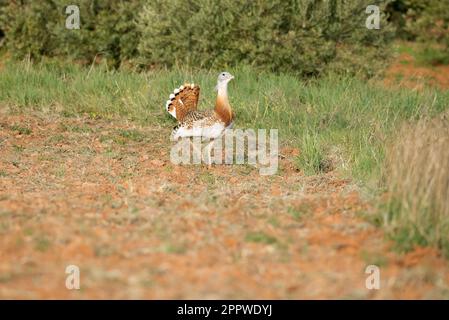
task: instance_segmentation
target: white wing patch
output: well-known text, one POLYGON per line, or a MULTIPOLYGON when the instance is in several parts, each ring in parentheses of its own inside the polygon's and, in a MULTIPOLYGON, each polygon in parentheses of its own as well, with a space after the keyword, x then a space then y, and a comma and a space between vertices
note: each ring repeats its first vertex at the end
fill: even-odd
POLYGON ((167 110, 171 116, 172 115, 176 120, 176 109, 172 109, 174 110, 169 111, 171 110, 167 110))
POLYGON ((213 125, 205 127, 201 126, 201 122, 196 124, 192 127, 188 128, 184 126, 181 126, 174 131, 173 134, 174 139, 178 139, 180 137, 195 137, 199 136, 210 139, 214 139, 220 136, 224 129, 224 123, 221 122, 215 123, 213 125))

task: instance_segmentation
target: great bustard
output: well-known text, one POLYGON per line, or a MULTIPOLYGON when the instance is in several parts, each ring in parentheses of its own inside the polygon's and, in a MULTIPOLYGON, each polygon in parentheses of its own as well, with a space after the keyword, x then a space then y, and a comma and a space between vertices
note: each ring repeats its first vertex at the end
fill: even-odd
POLYGON ((173 130, 172 135, 175 140, 181 137, 201 137, 212 141, 207 145, 208 159, 208 164, 211 165, 211 151, 212 145, 215 139, 221 136, 225 129, 232 128, 234 117, 228 98, 228 83, 235 77, 227 72, 223 72, 218 75, 216 90, 217 90, 217 96, 214 110, 197 110, 200 88, 198 85, 186 83, 175 89, 166 103, 166 109, 179 123, 173 130))

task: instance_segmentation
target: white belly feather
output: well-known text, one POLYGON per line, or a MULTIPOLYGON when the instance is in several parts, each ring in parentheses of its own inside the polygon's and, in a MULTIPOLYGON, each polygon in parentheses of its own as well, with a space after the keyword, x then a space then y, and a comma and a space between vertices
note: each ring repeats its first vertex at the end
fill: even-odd
POLYGON ((220 136, 223 131, 224 131, 225 127, 224 123, 218 122, 209 126, 205 126, 195 125, 190 128, 182 126, 175 131, 173 136, 175 140, 181 137, 195 137, 199 136, 210 139, 214 139, 220 136))

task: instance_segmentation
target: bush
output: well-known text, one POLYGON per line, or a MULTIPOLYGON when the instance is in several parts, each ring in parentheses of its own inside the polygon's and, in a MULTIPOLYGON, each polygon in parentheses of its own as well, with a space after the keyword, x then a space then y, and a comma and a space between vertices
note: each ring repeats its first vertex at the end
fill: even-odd
POLYGON ((388 200, 387 213, 383 221, 393 236, 406 249, 413 245, 431 245, 443 249, 449 257, 449 147, 449 121, 448 116, 432 120, 421 120, 415 125, 406 125, 399 134, 399 139, 394 143, 387 156, 387 169, 385 174, 388 190, 388 200))
POLYGON ((394 19, 393 22, 398 28, 398 33, 403 39, 425 43, 427 47, 426 51, 421 54, 425 56, 428 64, 447 64, 449 60, 449 1, 433 0, 424 1, 420 0, 395 0, 388 9, 394 19))
POLYGON ((81 30, 66 30, 65 25, 66 0, 23 0, 9 2, 0 7, 0 30, 4 30, 6 48, 17 58, 28 56, 35 60, 43 56, 57 56, 68 57, 90 63, 97 56, 103 57, 116 67, 128 60, 138 61, 141 66, 173 66, 179 63, 189 66, 211 68, 220 68, 242 64, 251 65, 259 69, 275 71, 288 71, 305 76, 316 75, 330 69, 347 73, 354 73, 361 70, 365 75, 371 75, 380 68, 388 55, 387 44, 393 34, 383 18, 381 30, 368 30, 365 26, 366 15, 365 7, 375 1, 369 0, 341 1, 337 0, 286 0, 264 1, 225 0, 221 1, 201 0, 157 0, 153 1, 135 0, 124 1, 80 0, 76 2, 80 8, 81 30))
POLYGON ((90 64, 96 56, 103 57, 114 66, 118 66, 122 62, 135 57, 137 53, 137 46, 139 39, 135 25, 134 18, 142 2, 141 0, 121 1, 93 0, 80 0, 76 2, 80 9, 81 28, 77 30, 68 30, 65 26, 67 1, 61 0, 47 0, 41 1, 25 0, 20 2, 14 1, 0 8, 0 30, 4 30, 6 37, 6 49, 12 53, 15 58, 23 58, 28 55, 33 59, 38 59, 42 56, 61 56, 79 60, 90 64))
POLYGON ((415 39, 426 42, 431 41, 443 43, 447 46, 449 46, 449 4, 447 1, 433 0, 424 1, 412 0, 404 0, 407 7, 404 17, 405 21, 405 29, 411 39, 415 39))
POLYGON ((376 1, 336 1, 279 0, 266 2, 238 0, 213 1, 207 0, 191 0, 187 6, 184 0, 155 0, 146 4, 140 14, 138 28, 142 35, 139 50, 144 62, 159 65, 173 66, 179 64, 218 68, 240 64, 246 64, 273 71, 290 71, 305 76, 320 74, 328 68, 340 71, 351 73, 364 69, 364 73, 370 75, 377 69, 388 54, 387 44, 391 37, 391 29, 384 21, 381 30, 368 30, 365 26, 367 5, 376 1))

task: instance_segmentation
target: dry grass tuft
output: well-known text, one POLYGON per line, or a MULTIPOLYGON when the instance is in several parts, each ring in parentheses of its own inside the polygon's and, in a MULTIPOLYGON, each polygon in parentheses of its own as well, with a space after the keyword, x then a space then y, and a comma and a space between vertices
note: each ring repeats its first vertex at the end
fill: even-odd
POLYGON ((414 245, 429 245, 438 247, 449 255, 449 119, 447 115, 434 119, 421 120, 414 124, 406 124, 399 133, 398 138, 392 145, 387 154, 386 179, 388 190, 387 214, 384 221, 393 236, 404 249, 410 248, 414 245))

